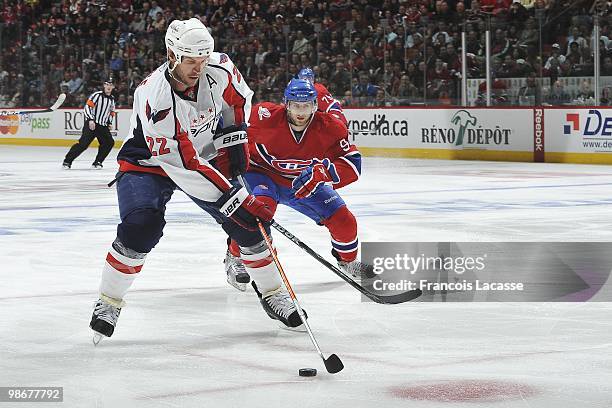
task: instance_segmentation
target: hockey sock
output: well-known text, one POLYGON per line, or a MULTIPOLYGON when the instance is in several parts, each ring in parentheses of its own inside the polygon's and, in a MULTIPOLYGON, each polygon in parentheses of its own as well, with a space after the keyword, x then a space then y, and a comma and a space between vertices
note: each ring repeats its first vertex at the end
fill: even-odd
POLYGON ((146 253, 140 253, 127 248, 117 239, 112 245, 107 255, 103 271, 100 287, 100 293, 108 297, 119 300, 123 299, 134 280, 141 270, 145 260, 146 253))
POLYGON ((331 240, 332 246, 342 261, 347 262, 351 262, 356 259, 358 250, 357 223, 354 216, 345 205, 337 210, 334 214, 322 223, 328 228, 331 235, 331 240))
POLYGON ((281 284, 281 280, 279 275, 273 262, 273 258, 264 241, 250 247, 240 247, 241 258, 247 271, 251 277, 256 283, 259 290, 263 294, 278 288, 281 284))
POLYGON ((230 238, 228 238, 228 249, 232 256, 233 255, 235 257, 240 257, 240 248, 237 242, 234 240, 230 238))

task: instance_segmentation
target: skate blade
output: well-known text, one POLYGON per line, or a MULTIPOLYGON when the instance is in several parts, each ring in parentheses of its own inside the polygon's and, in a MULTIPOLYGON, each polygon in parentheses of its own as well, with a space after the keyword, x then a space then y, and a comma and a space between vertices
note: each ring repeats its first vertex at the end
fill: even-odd
POLYGON ((287 326, 281 322, 278 322, 278 327, 287 331, 294 332, 298 332, 302 333, 307 331, 304 324, 303 323, 300 325, 296 327, 291 327, 287 326))
POLYGON ((96 346, 101 342, 103 338, 106 338, 106 336, 96 332, 94 332, 92 339, 94 346, 96 346))
POLYGON ((239 291, 244 292, 246 292, 247 285, 242 283, 234 282, 233 282, 228 279, 227 282, 228 284, 239 291))

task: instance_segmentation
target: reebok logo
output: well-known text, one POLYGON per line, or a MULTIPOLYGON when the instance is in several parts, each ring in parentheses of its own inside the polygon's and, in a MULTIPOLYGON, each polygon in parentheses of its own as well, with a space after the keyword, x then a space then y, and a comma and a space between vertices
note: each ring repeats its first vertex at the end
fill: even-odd
POLYGON ((325 204, 328 204, 333 201, 337 199, 339 197, 335 195, 325 200, 324 201, 325 204))

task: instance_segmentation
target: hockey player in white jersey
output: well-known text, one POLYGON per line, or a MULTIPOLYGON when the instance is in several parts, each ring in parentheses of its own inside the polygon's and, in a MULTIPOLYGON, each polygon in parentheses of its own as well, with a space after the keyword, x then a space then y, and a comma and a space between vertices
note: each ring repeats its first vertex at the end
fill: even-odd
POLYGON ((249 161, 246 128, 250 113, 252 92, 226 54, 213 52, 214 40, 200 20, 194 18, 184 21, 175 20, 168 27, 165 38, 168 60, 141 83, 135 93, 129 133, 118 155, 120 170, 116 179, 121 222, 117 229, 117 235, 108 252, 102 274, 99 299, 95 306, 90 325, 95 332, 94 343, 113 334, 128 289, 141 271, 147 255, 163 235, 165 208, 175 189, 180 189, 217 221, 228 235, 239 243, 242 258, 255 284, 261 304, 268 315, 290 327, 298 327, 302 322, 275 269, 271 255, 257 228, 257 219, 262 220, 268 231, 272 215, 271 211, 239 184, 232 184, 231 178, 246 171, 249 161))

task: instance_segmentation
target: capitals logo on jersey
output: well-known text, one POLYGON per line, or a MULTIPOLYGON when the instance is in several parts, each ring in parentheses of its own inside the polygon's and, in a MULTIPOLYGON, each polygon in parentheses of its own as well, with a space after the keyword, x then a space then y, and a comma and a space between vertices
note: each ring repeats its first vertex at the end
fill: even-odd
POLYGON ((171 108, 166 109, 162 110, 152 110, 148 102, 149 101, 146 101, 145 112, 148 120, 150 121, 152 120, 154 124, 162 120, 167 117, 167 116, 170 112, 171 108))
POLYGON ((212 129, 214 130, 221 118, 221 113, 216 114, 212 108, 209 108, 207 112, 200 112, 197 118, 193 119, 191 123, 190 130, 193 137, 196 137, 203 132, 208 131, 212 129))

